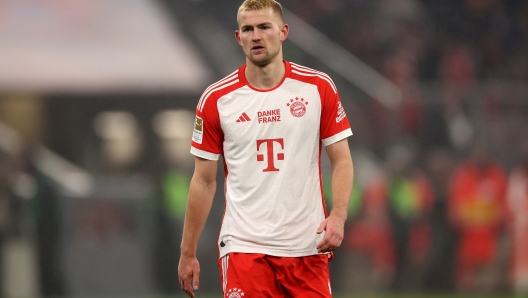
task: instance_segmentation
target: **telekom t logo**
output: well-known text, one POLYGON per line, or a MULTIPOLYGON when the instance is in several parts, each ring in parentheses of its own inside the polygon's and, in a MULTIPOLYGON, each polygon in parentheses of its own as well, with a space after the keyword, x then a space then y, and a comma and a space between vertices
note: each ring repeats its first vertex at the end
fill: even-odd
MULTIPOLYGON (((266 154, 267 162, 267 168, 264 169, 263 172, 280 171, 276 168, 274 163, 275 159, 274 150, 274 142, 279 143, 282 149, 284 149, 284 142, 282 138, 279 139, 265 139, 256 141, 257 149, 260 152, 261 145, 265 143, 266 145, 262 151, 267 151, 263 154, 257 154, 257 161, 264 161, 266 154)), ((284 160, 284 153, 277 153, 276 158, 278 160, 284 160)))

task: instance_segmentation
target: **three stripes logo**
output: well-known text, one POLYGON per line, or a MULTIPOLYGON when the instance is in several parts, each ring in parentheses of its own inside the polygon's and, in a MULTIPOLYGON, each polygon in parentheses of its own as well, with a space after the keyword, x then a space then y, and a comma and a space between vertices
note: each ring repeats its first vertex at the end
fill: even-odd
POLYGON ((251 121, 251 120, 248 115, 244 112, 238 119, 236 122, 244 122, 251 121))

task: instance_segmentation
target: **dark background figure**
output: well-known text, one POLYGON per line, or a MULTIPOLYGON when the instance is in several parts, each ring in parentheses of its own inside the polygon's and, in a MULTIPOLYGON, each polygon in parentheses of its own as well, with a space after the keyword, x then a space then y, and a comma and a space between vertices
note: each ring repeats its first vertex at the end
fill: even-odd
POLYGON ((428 178, 416 164, 419 153, 412 141, 408 140, 403 144, 394 144, 388 151, 386 160, 389 177, 386 195, 391 217, 396 253, 396 264, 394 277, 391 289, 396 292, 409 291, 417 291, 423 289, 426 266, 431 245, 431 234, 430 217, 435 201, 434 193, 428 178))
POLYGON ((437 147, 431 149, 426 157, 426 172, 431 181, 431 185, 434 193, 435 203, 430 217, 432 238, 431 245, 431 252, 429 256, 429 266, 425 278, 425 284, 424 288, 426 291, 441 292, 449 292, 455 290, 455 278, 453 274, 455 272, 456 248, 456 235, 451 227, 448 223, 448 194, 446 186, 452 173, 454 166, 454 161, 451 153, 444 147, 437 147))

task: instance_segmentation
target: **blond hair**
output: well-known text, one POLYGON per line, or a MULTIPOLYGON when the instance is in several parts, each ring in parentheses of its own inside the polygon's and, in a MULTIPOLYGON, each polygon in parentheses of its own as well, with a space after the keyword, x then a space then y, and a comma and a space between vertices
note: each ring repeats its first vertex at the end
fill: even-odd
POLYGON ((244 11, 254 11, 268 8, 272 8, 274 14, 276 14, 281 22, 283 22, 283 18, 282 7, 280 3, 274 0, 245 0, 241 5, 238 10, 237 17, 237 24, 239 21, 239 17, 241 12, 244 11))

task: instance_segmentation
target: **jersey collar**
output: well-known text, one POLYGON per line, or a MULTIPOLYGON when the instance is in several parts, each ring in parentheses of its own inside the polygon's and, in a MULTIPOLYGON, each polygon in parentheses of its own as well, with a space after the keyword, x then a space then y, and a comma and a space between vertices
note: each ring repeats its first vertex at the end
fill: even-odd
POLYGON ((250 88, 256 91, 261 92, 267 92, 272 91, 280 87, 283 83, 287 77, 291 77, 291 66, 289 61, 283 60, 283 62, 285 66, 285 72, 284 76, 280 82, 275 87, 268 89, 259 89, 254 87, 250 85, 246 79, 245 74, 245 70, 247 66, 247 64, 245 64, 239 68, 238 72, 239 80, 250 88))

